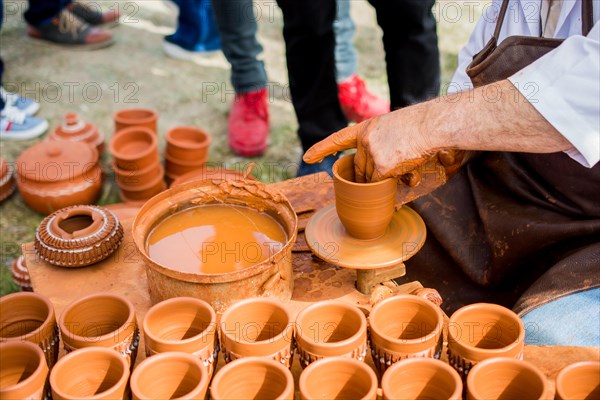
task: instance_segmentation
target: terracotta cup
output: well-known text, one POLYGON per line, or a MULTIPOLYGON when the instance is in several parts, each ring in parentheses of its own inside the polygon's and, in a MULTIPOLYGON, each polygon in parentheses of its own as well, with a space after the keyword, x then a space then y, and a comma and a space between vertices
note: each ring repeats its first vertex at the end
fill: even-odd
POLYGON ((384 400, 389 400, 404 399, 408 400, 425 399, 448 400, 460 400, 462 395, 463 385, 460 375, 451 367, 442 361, 428 358, 409 358, 401 361, 393 365, 384 373, 381 383, 384 400))
POLYGON ((304 368, 314 361, 326 357, 335 357, 339 356, 357 359, 364 362, 367 349, 367 321, 362 311, 356 307, 344 303, 333 301, 322 301, 309 306, 300 312, 296 319, 295 334, 297 346, 297 351, 301 365, 304 368))
POLYGON ((48 367, 42 350, 37 346, 29 342, 8 341, 0 344, 0 399, 26 399, 31 400, 44 398, 46 381, 48 373, 48 367))
POLYGON ((43 350, 49 369, 53 366, 58 358, 59 342, 59 337, 54 308, 49 299, 44 296, 30 292, 21 292, 0 297, 0 342, 27 341, 37 345, 43 350))
POLYGON ((395 198, 397 187, 397 181, 392 178, 373 183, 356 183, 354 173, 354 153, 340 158, 332 167, 337 215, 349 235, 362 240, 370 240, 378 238, 384 234, 392 218, 395 207, 395 198))
POLYGON ((110 142, 109 147, 114 160, 114 164, 121 170, 141 170, 160 162, 157 145, 157 137, 149 128, 137 127, 126 128, 120 131, 118 135, 113 136, 110 142))
POLYGON ((175 178, 180 176, 203 168, 207 160, 207 158, 200 159, 191 161, 184 161, 174 158, 168 154, 165 154, 165 166, 167 173, 171 178, 175 178))
POLYGON ((113 119, 115 123, 115 134, 120 133, 123 129, 131 127, 144 127, 150 129, 156 136, 157 130, 158 113, 156 111, 148 109, 125 109, 116 112, 113 116, 113 119))
POLYGON ((449 363, 465 378, 473 366, 483 360, 494 357, 510 357, 518 359, 522 359, 523 354, 525 329, 521 320, 513 311, 499 305, 484 303, 478 303, 463 307, 455 312, 450 319, 448 327, 448 355, 449 363))
POLYGON ((112 167, 115 174, 115 179, 119 187, 128 187, 137 188, 141 186, 147 185, 148 182, 155 180, 157 176, 161 176, 164 174, 164 170, 161 164, 157 162, 158 163, 153 163, 143 169, 131 170, 125 170, 120 168, 115 164, 113 163, 112 167))
POLYGON ((131 376, 130 387, 134 400, 172 399, 203 400, 206 394, 211 376, 200 359, 190 354, 181 352, 167 352, 146 359, 136 367, 131 376))
POLYGON ((400 360, 412 357, 419 357, 440 358, 442 348, 443 314, 439 307, 424 298, 413 295, 400 295, 383 300, 374 307, 369 316, 369 331, 371 354, 378 372, 381 376, 388 367, 400 360))
POLYGON ((260 357, 248 357, 233 361, 222 368, 216 373, 210 388, 211 398, 215 400, 250 400, 257 399, 290 400, 294 398, 294 379, 289 369, 276 361, 260 357))
POLYGON ((303 400, 334 399, 373 400, 376 399, 378 384, 377 378, 375 372, 366 364, 355 359, 336 357, 332 357, 314 362, 301 372, 299 383, 300 398, 303 400))
POLYGON ((50 382, 53 400, 74 400, 87 399, 91 400, 108 399, 124 399, 126 395, 127 385, 129 377, 129 367, 126 360, 110 349, 98 347, 89 347, 91 348, 80 349, 68 354, 60 359, 50 373, 50 382))
POLYGON ((293 322, 289 312, 281 302, 265 298, 251 298, 234 304, 227 309, 221 317, 220 330, 221 343, 226 363, 242 357, 256 356, 270 358, 279 362, 289 368, 292 364, 293 322))
POLYGON ((69 304, 62 313, 59 319, 59 327, 66 352, 87 347, 104 347, 118 352, 132 367, 135 362, 139 341, 139 334, 133 304, 123 296, 110 293, 97 293, 80 298, 69 304))
POLYGON ((166 147, 166 153, 175 159, 183 161, 187 161, 206 160, 208 156, 208 150, 212 139, 210 135, 204 131, 198 128, 189 126, 182 126, 173 128, 167 132, 166 137, 167 146, 166 147))
POLYGON ((560 371, 556 379, 556 387, 555 400, 582 399, 589 400, 600 399, 600 361, 585 361, 572 364, 566 367, 560 371))
POLYGON ((133 201, 144 201, 152 197, 166 189, 166 184, 164 181, 164 169, 159 164, 159 173, 144 183, 139 185, 131 185, 119 184, 122 196, 133 201))
POLYGON ((193 354, 201 360, 207 369, 209 376, 212 376, 217 360, 219 347, 216 336, 217 328, 216 314, 210 305, 202 300, 189 297, 176 297, 159 303, 152 307, 147 313, 143 321, 143 326, 146 356, 150 356, 160 353, 177 351, 193 354))
POLYGON ((546 399, 548 394, 548 386, 546 376, 535 366, 527 362, 510 358, 499 357, 485 360, 473 367, 467 378, 467 400, 512 400, 516 399, 525 400, 531 400, 546 399))

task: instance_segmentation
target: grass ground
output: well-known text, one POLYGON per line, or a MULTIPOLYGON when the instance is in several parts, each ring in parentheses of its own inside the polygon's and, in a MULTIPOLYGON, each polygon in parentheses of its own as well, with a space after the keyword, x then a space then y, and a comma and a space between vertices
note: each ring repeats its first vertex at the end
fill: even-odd
MULTIPOLYGON (((84 119, 93 122, 110 138, 112 131, 111 115, 118 109, 133 107, 151 107, 159 112, 159 135, 163 136, 169 128, 178 125, 195 125, 203 128, 213 135, 210 162, 240 169, 250 161, 257 162, 258 177, 267 183, 292 178, 301 153, 295 133, 297 125, 287 91, 287 77, 281 15, 273 0, 256 1, 255 10, 259 23, 259 39, 265 49, 263 56, 270 80, 271 145, 263 156, 251 160, 235 156, 227 147, 226 128, 229 105, 233 97, 227 62, 220 56, 198 63, 184 62, 166 58, 162 50, 162 37, 175 29, 176 12, 169 3, 161 0, 128 1, 124 2, 98 1, 104 8, 118 7, 123 15, 122 24, 113 30, 118 42, 108 49, 91 52, 76 52, 27 40, 22 13, 27 7, 27 1, 4 1, 4 18, 0 41, 1 56, 5 63, 4 88, 38 99, 43 104, 39 115, 48 119, 51 128, 59 124, 64 113, 75 111, 84 119)), ((434 9, 437 17, 444 85, 449 82, 455 68, 458 50, 465 44, 480 12, 489 1, 439 0, 434 9)), ((0 206, 0 295, 17 290, 7 268, 20 253, 20 244, 33 240, 36 227, 43 218, 25 205, 16 193, 0 206)), ((352 0, 352 16, 357 25, 355 44, 359 54, 358 73, 366 79, 370 88, 381 96, 387 96, 387 83, 381 36, 373 11, 366 0, 352 0)), ((105 154, 102 160, 107 176, 99 204, 109 204, 119 201, 109 163, 109 156, 105 154)), ((20 153, 36 141, 0 142, 0 155, 10 163, 14 163, 20 153)))

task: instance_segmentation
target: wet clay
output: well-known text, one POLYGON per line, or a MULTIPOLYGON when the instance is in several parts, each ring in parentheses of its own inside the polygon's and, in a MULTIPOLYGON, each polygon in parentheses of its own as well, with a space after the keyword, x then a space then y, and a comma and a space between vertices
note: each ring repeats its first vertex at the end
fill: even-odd
POLYGON ((229 205, 206 205, 186 209, 168 217, 158 224, 149 235, 147 241, 147 251, 152 260, 175 270, 194 273, 215 274, 237 271, 262 262, 281 250, 288 238, 281 225, 266 213, 261 213, 248 207, 229 205))

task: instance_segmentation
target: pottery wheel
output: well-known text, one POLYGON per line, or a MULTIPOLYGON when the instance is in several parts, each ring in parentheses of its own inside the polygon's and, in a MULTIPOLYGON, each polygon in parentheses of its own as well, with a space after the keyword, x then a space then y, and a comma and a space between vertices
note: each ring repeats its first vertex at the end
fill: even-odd
POLYGON ((379 238, 372 240, 361 240, 351 237, 346 231, 339 219, 334 204, 332 204, 318 211, 307 224, 305 232, 307 244, 316 256, 331 264, 351 269, 368 270, 384 268, 400 264, 414 255, 420 250, 426 240, 426 229, 424 221, 415 211, 405 205, 395 212, 385 234, 379 238))

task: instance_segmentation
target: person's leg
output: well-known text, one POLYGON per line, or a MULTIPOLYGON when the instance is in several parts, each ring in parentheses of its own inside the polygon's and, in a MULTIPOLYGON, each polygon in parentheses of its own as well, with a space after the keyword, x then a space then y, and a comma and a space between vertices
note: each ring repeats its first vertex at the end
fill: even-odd
POLYGON ((168 55, 176 58, 185 59, 189 59, 191 55, 179 55, 177 50, 185 52, 203 52, 212 51, 220 49, 220 41, 218 32, 212 9, 211 0, 176 0, 175 2, 179 8, 177 27, 176 32, 169 36, 165 37, 165 50, 168 55), (173 48, 169 44, 179 47, 181 49, 173 48))
POLYGON ((48 22, 59 14, 62 9, 72 1, 70 0, 29 0, 29 6, 24 15, 25 20, 29 25, 36 26, 41 25, 48 22))
POLYGON ((368 0, 376 8, 378 23, 383 31, 383 40, 386 57, 388 79, 390 90, 391 108, 395 109, 407 106, 437 96, 440 88, 440 66, 436 27, 436 22, 432 10, 435 0, 368 0))
POLYGON ((355 26, 350 15, 350 6, 351 0, 336 0, 337 12, 334 22, 335 46, 335 55, 336 77, 338 84, 346 80, 356 73, 357 65, 357 58, 356 51, 353 44, 353 40, 355 32, 355 26))

